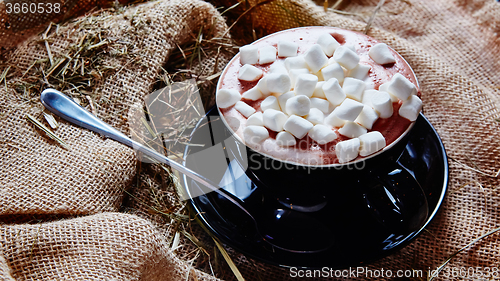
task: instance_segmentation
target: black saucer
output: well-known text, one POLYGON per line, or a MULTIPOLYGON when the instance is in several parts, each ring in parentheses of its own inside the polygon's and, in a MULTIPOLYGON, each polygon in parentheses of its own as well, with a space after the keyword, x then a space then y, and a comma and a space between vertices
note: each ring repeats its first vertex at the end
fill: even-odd
POLYGON ((379 259, 408 244, 429 224, 438 210, 445 196, 448 180, 448 162, 442 142, 433 127, 423 115, 419 117, 411 134, 405 150, 394 167, 367 169, 364 181, 371 181, 378 178, 377 173, 393 174, 402 173, 399 177, 391 178, 393 186, 415 186, 415 178, 422 188, 426 210, 424 220, 417 228, 407 227, 411 222, 403 221, 404 216, 385 213, 380 216, 380 208, 372 202, 381 194, 374 192, 362 192, 357 197, 347 191, 335 193, 339 199, 329 201, 326 207, 320 205, 318 210, 290 210, 282 201, 268 194, 264 188, 251 181, 227 151, 232 139, 227 135, 216 109, 211 111, 197 125, 191 137, 191 145, 187 146, 185 165, 190 168, 225 186, 226 193, 241 200, 243 205, 263 226, 272 225, 264 233, 268 241, 275 239, 299 247, 321 247, 328 243, 327 250, 303 252, 290 252, 273 246, 262 239, 250 218, 225 198, 214 192, 209 192, 204 187, 184 176, 183 182, 191 197, 191 205, 198 221, 214 235, 233 248, 255 259, 275 265, 305 268, 346 268, 379 259), (341 198, 360 198, 348 201, 341 198))

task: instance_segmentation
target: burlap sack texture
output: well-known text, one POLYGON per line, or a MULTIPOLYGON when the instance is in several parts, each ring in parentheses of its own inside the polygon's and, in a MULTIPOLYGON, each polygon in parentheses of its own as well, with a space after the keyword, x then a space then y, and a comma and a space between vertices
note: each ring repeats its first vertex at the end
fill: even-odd
POLYGON ((188 263, 179 260, 167 247, 163 238, 148 221, 131 215, 110 213, 103 214, 50 223, 23 225, 7 225, 2 227, 1 231, 3 252, 6 258, 7 263, 2 262, 3 267, 8 264, 8 271, 0 272, 12 280, 162 280, 170 277, 174 280, 186 280, 190 275, 193 280, 211 280, 204 273, 194 271, 188 263))
MULTIPOLYGON (((422 3, 415 1, 386 1, 369 34, 389 44, 404 56, 414 68, 422 89, 426 115, 441 135, 451 159, 450 191, 439 215, 426 233, 400 252, 370 265, 370 269, 434 269, 451 254, 481 234, 498 226, 498 180, 496 176, 498 169, 498 123, 493 119, 498 118, 497 106, 491 101, 497 97, 499 72, 498 61, 499 51, 498 32, 500 10, 494 1, 429 1, 422 3)), ((45 252, 38 249, 50 249, 54 244, 68 249, 67 238, 74 237, 101 246, 103 229, 88 235, 88 225, 83 227, 85 235, 77 236, 81 228, 76 227, 82 220, 106 222, 118 221, 110 226, 116 229, 133 221, 140 221, 149 233, 151 225, 145 221, 127 215, 105 214, 47 224, 2 226, 2 248, 7 266, 0 267, 0 273, 22 279, 30 279, 37 274, 45 279, 56 278, 52 272, 68 272, 75 279, 84 279, 73 263, 66 268, 50 262, 45 263, 50 271, 43 267, 43 262, 33 263, 34 257, 17 259, 16 251, 36 253, 41 260, 53 260, 58 251, 45 252), (33 237, 54 236, 60 234, 60 242, 34 243, 33 237), (18 240, 10 230, 16 228, 32 234, 18 240), (60 231, 59 224, 64 224, 69 231, 60 231), (37 246, 37 251, 30 251, 29 244, 37 246)), ((254 9, 252 24, 258 29, 267 33, 301 25, 330 25, 362 31, 366 25, 356 20, 360 17, 368 18, 377 1, 348 1, 341 6, 342 10, 358 14, 352 17, 339 15, 332 12, 327 13, 310 1, 277 1, 254 9)), ((499 235, 495 234, 478 242, 474 246, 453 259, 448 267, 498 267, 499 245, 499 235)), ((250 260, 240 254, 231 251, 233 258, 247 280, 290 280, 288 270, 273 267, 250 260)), ((116 278, 129 274, 125 279, 137 279, 137 272, 150 273, 141 277, 172 276, 172 280, 180 280, 173 269, 168 267, 166 271, 155 271, 154 261, 132 274, 125 267, 111 273, 116 278)), ((119 244, 131 249, 134 243, 142 243, 134 239, 142 234, 131 227, 127 233, 132 233, 123 240, 115 236, 119 244)), ((101 258, 100 268, 95 268, 94 276, 104 276, 103 269, 117 261, 101 258)), ((81 254, 76 260, 81 261, 93 256, 94 248, 81 254)), ((462 280, 458 276, 441 280, 462 280)), ((142 245, 159 244, 163 242, 149 242, 142 245)), ((152 250, 144 256, 151 257, 150 253, 159 253, 152 250)))
MULTIPOLYGON (((133 151, 109 140, 104 140, 94 134, 63 122, 56 132, 70 147, 69 151, 51 142, 24 119, 26 114, 42 118, 36 91, 28 103, 15 91, 2 88, 2 111, 7 113, 3 121, 2 130, 2 141, 7 145, 2 148, 3 162, 0 171, 4 176, 1 181, 3 186, 0 207, 0 214, 82 214, 118 210, 123 192, 129 185, 135 170, 135 156, 133 151)), ((130 45, 128 51, 135 57, 131 60, 110 55, 102 64, 113 65, 117 73, 101 81, 97 80, 91 95, 95 101, 98 115, 112 125, 126 132, 126 120, 128 107, 137 102, 150 91, 169 53, 175 46, 189 39, 193 33, 197 33, 200 25, 213 20, 215 10, 211 10, 204 4, 180 6, 176 1, 168 4, 156 3, 130 10, 116 18, 110 16, 108 20, 91 22, 87 27, 76 34, 73 30, 84 23, 79 22, 73 23, 55 32, 48 38, 54 41, 50 47, 54 57, 61 56, 81 40, 82 36, 89 37, 93 30, 104 30, 101 36, 110 41, 120 40, 130 45), (149 23, 140 26, 140 30, 132 25, 140 21, 149 23)), ((12 55, 8 65, 15 65, 17 73, 25 73, 35 60, 47 57, 47 50, 44 45, 32 40, 19 47, 12 55)), ((222 34, 224 24, 223 20, 214 21, 215 30, 222 34)), ((20 84, 14 78, 8 81, 12 87, 20 84)))
MULTIPOLYGON (((12 233, 7 225, 1 226, 2 274, 19 279, 47 280, 74 279, 87 280, 91 278, 110 280, 127 279, 164 280, 166 275, 174 279, 213 279, 200 272, 191 272, 189 264, 172 257, 172 253, 165 244, 166 239, 157 232, 151 223, 137 217, 118 213, 106 214, 100 213, 120 210, 124 192, 130 188, 136 171, 136 159, 133 150, 60 120, 60 127, 54 130, 70 147, 67 151, 26 120, 27 113, 43 122, 42 107, 39 101, 40 85, 27 89, 27 77, 37 73, 32 62, 47 58, 47 51, 41 34, 25 42, 7 56, 0 72, 8 73, 0 94, 1 110, 4 114, 1 122, 2 162, 0 185, 2 191, 0 213, 3 222, 15 226, 17 230, 12 233), (106 245, 110 243, 107 237, 93 235, 105 231, 118 232, 120 228, 132 235, 114 235, 110 246, 122 245, 135 254, 126 253, 131 259, 115 264, 111 260, 121 260, 114 251, 95 253, 96 248, 85 245, 106 245), (83 218, 88 224, 77 219, 57 222, 62 228, 43 222, 47 220, 96 213, 100 214, 83 218), (158 239, 143 239, 145 232, 155 233, 158 239), (55 248, 74 249, 76 254, 54 250, 55 248), (133 220, 144 227, 125 226, 133 220), (25 221, 40 224, 13 225, 25 221), (64 267, 54 260, 66 260, 64 267), (87 270, 84 274, 78 264, 82 264, 87 270), (82 229, 94 229, 98 232, 86 232, 82 229), (23 256, 22 252, 27 250, 29 254, 23 256)), ((84 102, 87 94, 94 105, 86 107, 127 134, 127 112, 130 106, 151 92, 166 61, 173 49, 196 36, 202 29, 206 39, 224 37, 227 26, 214 7, 202 1, 157 1, 123 10, 107 11, 82 20, 77 20, 51 30, 47 37, 54 60, 59 59, 96 33, 110 44, 124 44, 128 56, 106 55, 100 65, 113 65, 115 72, 107 73, 92 81, 92 86, 87 88, 84 95, 77 96, 70 90, 63 88, 84 102)), ((204 71, 209 65, 217 73, 231 57, 222 51, 215 63, 214 57, 201 61, 204 71)), ((43 87, 50 86, 51 79, 42 83, 43 87)), ((213 96, 207 101, 213 104, 213 96)))

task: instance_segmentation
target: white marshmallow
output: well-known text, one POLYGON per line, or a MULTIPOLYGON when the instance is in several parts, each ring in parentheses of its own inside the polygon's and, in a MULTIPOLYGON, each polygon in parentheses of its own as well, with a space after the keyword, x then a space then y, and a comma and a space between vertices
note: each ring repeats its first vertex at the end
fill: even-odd
MULTIPOLYGON (((390 84, 390 81, 389 81, 385 83, 384 83, 379 86, 379 91, 387 92, 388 94, 388 88, 390 84)), ((391 98, 392 102, 397 102, 398 100, 399 99, 395 96, 389 93, 391 98)))
POLYGON ((251 125, 253 126, 248 126, 244 129, 243 134, 245 142, 253 144, 256 144, 264 140, 269 137, 269 133, 267 129, 265 127, 261 126, 255 126, 251 125))
POLYGON ((334 113, 340 118, 344 120, 353 121, 356 119, 363 109, 364 105, 361 103, 351 99, 347 98, 332 112, 334 113))
POLYGON ((302 68, 300 69, 292 69, 289 71, 289 75, 291 82, 291 87, 294 88, 298 77, 305 74, 310 74, 309 70, 307 69, 302 68))
POLYGON ((291 82, 290 78, 287 74, 281 73, 273 73, 266 76, 266 86, 268 90, 272 93, 284 93, 289 91, 291 87, 291 82))
POLYGON ((279 61, 276 61, 272 64, 271 65, 269 69, 269 73, 279 73, 288 74, 288 70, 287 70, 283 61, 281 60, 277 60, 279 61))
POLYGON ((276 60, 276 48, 272 46, 267 46, 259 48, 259 64, 265 64, 273 62, 276 60))
POLYGON ((354 138, 349 140, 338 142, 335 149, 337 157, 339 163, 344 163, 348 162, 357 158, 360 146, 360 142, 358 138, 354 138))
POLYGON ((329 101, 321 98, 311 98, 310 100, 311 104, 311 108, 316 108, 320 110, 324 113, 326 114, 327 113, 330 111, 330 105, 331 105, 329 101))
POLYGON ((360 125, 356 123, 355 122, 347 121, 342 128, 339 129, 338 132, 343 135, 350 138, 356 138, 362 135, 367 133, 367 129, 360 125))
POLYGON ((389 81, 387 82, 386 82, 380 85, 378 90, 381 91, 388 92, 388 88, 390 84, 390 81, 389 81))
POLYGON ((323 124, 328 125, 333 127, 337 127, 339 128, 343 126, 347 121, 340 118, 335 114, 335 109, 334 111, 324 118, 323 124))
POLYGON ((399 101, 398 97, 395 96, 385 91, 381 91, 379 92, 384 92, 388 93, 390 97, 392 102, 395 103, 393 102, 397 102, 399 101))
POLYGON ((315 89, 316 85, 318 81, 318 77, 312 74, 303 74, 305 75, 301 75, 296 78, 296 82, 294 88, 296 95, 304 95, 308 97, 311 97, 315 89))
POLYGON ((282 112, 277 110, 271 109, 269 109, 263 112, 263 122, 265 127, 276 132, 279 132, 283 130, 283 126, 287 120, 288 117, 282 112))
POLYGON ((325 82, 326 81, 319 81, 316 85, 315 89, 313 93, 312 97, 322 98, 325 99, 326 97, 322 88, 325 82))
POLYGON ((307 116, 306 115, 306 120, 316 125, 317 124, 322 124, 324 121, 324 113, 320 110, 317 108, 311 108, 307 116))
POLYGON ((377 63, 382 65, 391 63, 395 63, 395 59, 393 55, 388 46, 384 43, 379 43, 370 48, 370 49, 368 53, 371 58, 377 63))
POLYGON ((338 63, 343 67, 349 70, 355 68, 358 64, 360 60, 359 56, 357 55, 355 51, 354 51, 348 47, 344 46, 339 46, 335 51, 333 56, 334 60, 338 63))
POLYGON ((337 79, 335 78, 331 78, 323 84, 323 91, 326 98, 332 105, 337 106, 339 105, 345 100, 346 96, 339 83, 337 79))
POLYGON ((320 45, 325 54, 330 57, 332 56, 334 52, 340 45, 334 37, 327 33, 320 36, 317 41, 317 44, 320 45))
POLYGON ((244 64, 240 69, 238 75, 238 79, 245 81, 255 81, 262 77, 263 73, 262 70, 254 66, 249 64, 244 64))
POLYGON ((261 92, 264 95, 262 96, 267 96, 271 94, 271 93, 267 87, 267 76, 265 76, 259 80, 256 86, 261 92))
POLYGON ((253 45, 247 45, 239 48, 240 56, 240 62, 242 65, 249 64, 257 64, 259 59, 259 56, 258 47, 253 45))
POLYGON ((343 46, 353 51, 354 52, 356 52, 356 49, 354 45, 350 44, 349 45, 345 45, 343 46))
POLYGON ((297 56, 298 46, 298 44, 293 42, 281 40, 281 41, 278 42, 278 56, 281 57, 292 57, 297 56))
POLYGON ((271 95, 271 96, 266 97, 261 103, 260 106, 262 111, 264 112, 269 109, 273 109, 279 111, 281 110, 277 99, 276 97, 271 95))
POLYGON ((320 45, 316 44, 315 44, 305 53, 304 57, 307 64, 309 68, 313 73, 317 72, 322 68, 328 64, 328 58, 323 51, 320 45))
POLYGON ((235 107, 234 108, 247 118, 249 117, 257 111, 253 108, 253 107, 242 101, 238 101, 235 105, 235 107))
POLYGON ((349 71, 348 76, 351 77, 358 79, 363 80, 367 77, 369 72, 371 68, 370 66, 362 64, 358 64, 357 66, 349 71))
POLYGON ((293 135, 297 138, 300 139, 304 137, 314 125, 310 122, 303 118, 295 115, 291 115, 286 121, 283 127, 285 130, 293 135))
POLYGON ((296 94, 292 91, 285 93, 279 96, 278 98, 278 102, 281 109, 281 111, 282 111, 287 114, 290 115, 286 110, 286 104, 289 98, 296 96, 294 95, 296 94))
POLYGON ((354 122, 358 123, 364 127, 368 129, 372 129, 373 125, 378 118, 378 114, 377 113, 371 106, 365 105, 364 105, 363 109, 354 122))
POLYGON ((333 111, 337 106, 334 105, 330 103, 328 113, 326 114, 330 114, 332 111, 333 113, 333 111))
POLYGON ((245 99, 254 101, 259 99, 263 98, 263 94, 262 93, 258 88, 259 87, 254 87, 252 88, 244 93, 243 92, 242 98, 245 99))
POLYGON ((411 95, 409 99, 403 102, 399 110, 399 115, 413 122, 417 119, 422 108, 422 103, 421 99, 417 96, 415 95, 411 95))
POLYGON ((219 89, 217 92, 216 98, 216 102, 219 108, 227 108, 234 105, 237 102, 241 99, 241 95, 240 94, 237 90, 233 89, 219 89))
POLYGON ((263 119, 263 113, 261 112, 256 112, 249 117, 248 118, 246 122, 246 125, 249 126, 253 125, 258 126, 264 126, 263 119))
POLYGON ((385 92, 383 92, 377 91, 379 92, 371 97, 371 101, 372 107, 376 110, 380 117, 381 118, 387 118, 392 116, 393 114, 393 105, 389 94, 385 92))
POLYGON ((293 69, 297 69, 306 68, 307 70, 307 66, 304 56, 299 56, 295 57, 292 57, 286 58, 284 62, 285 64, 285 66, 288 70, 289 71, 293 69))
POLYGON ((391 94, 404 101, 408 99, 411 95, 413 95, 417 94, 417 91, 416 86, 401 74, 400 73, 396 73, 392 78, 389 85, 387 89, 387 92, 391 94))
POLYGON ((362 80, 357 79, 350 77, 346 77, 342 88, 347 97, 361 102, 362 100, 363 92, 365 91, 366 85, 362 80))
POLYGON ((344 71, 342 67, 338 63, 334 63, 327 66, 322 69, 321 68, 321 72, 325 81, 327 81, 331 79, 331 78, 335 78, 340 82, 338 83, 343 83, 344 79, 344 71))
POLYGON ((294 114, 300 116, 304 116, 308 114, 310 109, 311 105, 310 99, 306 96, 302 95, 297 95, 290 98, 286 101, 286 113, 290 115, 294 114))
POLYGON ((372 103, 371 102, 372 97, 378 94, 379 92, 379 91, 371 89, 369 89, 364 91, 361 102, 366 105, 372 107, 373 107, 372 103))
POLYGON ((284 131, 282 131, 278 133, 276 137, 276 141, 277 145, 284 147, 289 146, 293 146, 296 144, 296 140, 294 136, 288 132, 284 131))
POLYGON ((322 73, 321 70, 315 73, 312 74, 316 76, 318 77, 318 81, 324 81, 324 78, 322 73))
POLYGON ((318 143, 318 144, 323 145, 337 139, 337 135, 330 127, 320 124, 316 124, 308 133, 309 137, 311 138, 318 143))
POLYGON ((372 132, 367 133, 358 137, 360 141, 360 145, 359 154, 362 156, 367 156, 383 149, 386 145, 386 141, 384 137, 380 132, 376 131, 372 131, 372 132))

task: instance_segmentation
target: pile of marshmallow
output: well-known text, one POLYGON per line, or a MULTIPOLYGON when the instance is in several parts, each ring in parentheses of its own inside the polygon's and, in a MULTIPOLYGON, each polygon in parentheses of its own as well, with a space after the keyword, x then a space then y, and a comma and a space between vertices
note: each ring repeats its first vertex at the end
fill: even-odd
MULTIPOLYGON (((379 131, 370 131, 377 118, 387 118, 393 116, 393 102, 403 101, 398 115, 415 122, 422 107, 422 102, 418 96, 416 86, 402 75, 397 72, 390 81, 380 85, 379 90, 367 89, 366 80, 371 67, 360 63, 360 59, 353 46, 340 45, 331 34, 326 33, 319 37, 316 44, 312 45, 303 55, 298 55, 298 44, 288 41, 279 41, 277 47, 271 46, 260 47, 249 45, 240 48, 240 61, 242 66, 239 70, 238 79, 245 81, 258 81, 255 87, 241 94, 235 89, 219 89, 216 99, 219 108, 228 108, 232 106, 247 119, 246 126, 243 132, 245 143, 256 144, 270 137, 268 129, 277 132, 276 143, 283 147, 296 145, 298 139, 302 139, 307 135, 321 146, 337 139, 339 135, 331 128, 338 127, 338 133, 351 139, 337 142, 335 149, 338 160, 342 164, 360 156, 368 156, 386 147, 385 137, 379 131), (260 106, 262 113, 243 100, 256 101, 262 99, 260 106), (265 76, 262 70, 254 65, 272 64, 265 76), (283 60, 277 60, 277 56, 287 58, 283 60)), ((395 58, 386 44, 378 43, 370 48, 368 55, 377 63, 381 65, 395 63, 395 58)))

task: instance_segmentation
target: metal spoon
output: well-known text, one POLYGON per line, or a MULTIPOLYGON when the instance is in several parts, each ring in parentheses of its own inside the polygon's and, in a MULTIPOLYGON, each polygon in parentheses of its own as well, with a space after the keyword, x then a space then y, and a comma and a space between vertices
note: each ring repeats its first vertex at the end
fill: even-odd
POLYGON ((262 235, 261 230, 255 218, 246 208, 242 206, 240 202, 223 191, 220 186, 209 179, 182 165, 169 159, 163 155, 133 140, 95 116, 79 105, 66 95, 54 89, 46 89, 41 94, 41 102, 47 109, 56 115, 74 124, 103 135, 130 147, 156 160, 161 163, 165 164, 189 177, 202 185, 207 187, 216 192, 225 198, 249 216, 255 225, 258 234, 265 241, 273 246, 286 251, 293 252, 316 252, 326 250, 329 245, 325 247, 319 247, 316 249, 290 249, 289 246, 281 246, 271 242, 270 239, 266 239, 267 235, 262 235))

